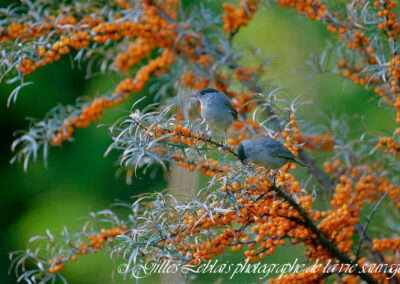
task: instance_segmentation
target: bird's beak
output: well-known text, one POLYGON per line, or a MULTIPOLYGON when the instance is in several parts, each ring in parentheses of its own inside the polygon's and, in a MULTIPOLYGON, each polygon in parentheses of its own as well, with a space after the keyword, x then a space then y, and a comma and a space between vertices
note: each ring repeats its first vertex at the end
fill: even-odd
POLYGON ((199 97, 198 96, 198 93, 193 93, 195 94, 191 94, 190 97, 195 98, 199 97))

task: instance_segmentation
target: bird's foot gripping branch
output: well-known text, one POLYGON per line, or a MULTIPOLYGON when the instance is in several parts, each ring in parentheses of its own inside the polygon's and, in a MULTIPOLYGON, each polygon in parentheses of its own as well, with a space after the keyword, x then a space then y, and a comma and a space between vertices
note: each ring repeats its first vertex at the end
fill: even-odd
POLYGON ((230 251, 240 254, 247 263, 257 263, 279 252, 279 247, 300 245, 305 248, 303 271, 269 280, 273 283, 313 283, 334 279, 346 283, 397 283, 400 278, 398 272, 374 268, 391 266, 399 262, 400 241, 396 232, 398 224, 397 216, 400 204, 398 147, 399 127, 380 133, 366 131, 361 135, 353 135, 344 116, 319 123, 304 120, 298 109, 302 104, 298 99, 288 100, 282 88, 273 86, 267 72, 268 62, 261 51, 236 46, 234 37, 248 24, 263 4, 275 2, 281 7, 295 8, 297 12, 326 26, 328 31, 337 35, 319 57, 309 62, 316 72, 330 71, 345 77, 375 92, 388 110, 399 117, 399 59, 397 42, 399 31, 396 1, 349 1, 264 1, 243 0, 237 5, 223 3, 223 14, 219 15, 202 5, 182 3, 176 0, 158 1, 143 0, 137 1, 70 1, 66 2, 39 0, 33 4, 25 1, 19 7, 0 10, 0 41, 2 53, 0 79, 9 78, 8 83, 21 83, 10 95, 9 102, 14 101, 30 74, 68 54, 73 54, 72 63, 86 64, 89 76, 95 71, 119 79, 108 94, 86 100, 79 99, 75 105, 59 106, 50 111, 43 121, 33 121, 28 129, 13 142, 14 160, 23 161, 26 170, 30 159, 36 159, 42 149, 46 160, 49 149, 70 140, 75 129, 87 127, 90 123, 100 120, 104 111, 130 98, 132 94, 153 93, 157 103, 141 111, 135 104, 129 115, 118 120, 109 130, 113 140, 108 150, 120 152, 120 166, 127 170, 128 182, 138 168, 168 171, 173 164, 201 173, 208 178, 207 185, 192 196, 179 197, 167 192, 138 196, 133 204, 118 204, 127 209, 126 214, 107 210, 93 214, 80 232, 63 231, 60 236, 46 235, 33 238, 27 250, 12 254, 12 265, 19 279, 29 282, 52 281, 63 274, 65 268, 86 255, 105 250, 124 267, 123 273, 127 278, 137 274, 140 267, 148 262, 159 262, 167 259, 181 265, 195 265, 230 251), (393 233, 380 235, 368 229, 375 214, 385 205, 385 220, 380 220, 380 226, 393 233), (319 268, 307 270, 316 261, 355 268, 346 270, 319 268), (204 137, 205 125, 199 120, 200 115, 214 132, 211 137, 204 137), (189 94, 204 94, 199 106, 192 102, 189 94), (305 169, 297 170, 295 162, 306 165, 305 169), (223 133, 227 146, 218 142, 223 133), (252 162, 263 166, 259 168, 251 167, 252 162), (269 171, 263 167, 274 168, 277 172, 269 171), (335 56, 336 64, 328 60, 335 56))

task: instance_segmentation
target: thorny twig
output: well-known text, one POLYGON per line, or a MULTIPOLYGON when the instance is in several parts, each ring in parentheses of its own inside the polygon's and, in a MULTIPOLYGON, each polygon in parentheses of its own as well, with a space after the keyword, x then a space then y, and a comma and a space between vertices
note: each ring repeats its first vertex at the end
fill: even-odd
POLYGON ((363 229, 360 236, 359 245, 356 252, 356 260, 358 260, 360 255, 361 250, 361 246, 366 236, 367 229, 373 216, 376 212, 378 208, 381 204, 386 196, 387 196, 388 192, 385 192, 376 203, 373 209, 366 218, 366 223, 363 227, 363 229))

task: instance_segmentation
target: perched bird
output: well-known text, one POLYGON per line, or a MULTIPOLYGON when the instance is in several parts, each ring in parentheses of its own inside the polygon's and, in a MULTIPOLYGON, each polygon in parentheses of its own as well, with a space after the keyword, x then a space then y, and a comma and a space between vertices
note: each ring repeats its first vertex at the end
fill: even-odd
POLYGON ((252 162, 257 165, 270 169, 275 170, 279 169, 287 163, 291 162, 295 162, 303 166, 309 167, 308 165, 293 155, 291 151, 285 147, 282 143, 272 138, 263 136, 265 137, 257 137, 252 139, 248 139, 241 142, 238 148, 238 157, 243 164, 246 165, 250 162, 252 162))
POLYGON ((204 120, 207 124, 206 132, 216 130, 223 131, 224 133, 225 141, 224 148, 228 147, 227 146, 227 130, 234 120, 236 120, 238 116, 236 109, 232 105, 229 99, 224 95, 220 92, 214 89, 210 88, 206 88, 190 96, 196 98, 200 101, 201 107, 201 115, 204 120))

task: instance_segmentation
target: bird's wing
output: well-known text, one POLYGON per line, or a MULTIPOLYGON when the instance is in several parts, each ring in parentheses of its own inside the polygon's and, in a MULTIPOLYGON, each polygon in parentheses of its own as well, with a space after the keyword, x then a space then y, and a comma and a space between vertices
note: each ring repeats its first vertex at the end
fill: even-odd
POLYGON ((234 119, 237 119, 238 117, 238 113, 234 107, 233 106, 229 99, 225 97, 225 96, 221 94, 221 98, 224 104, 227 108, 230 113, 234 116, 234 119))
POLYGON ((270 151, 271 155, 272 156, 284 158, 289 159, 291 160, 296 158, 295 157, 292 152, 279 142, 271 138, 264 142, 266 148, 267 146, 270 151))

